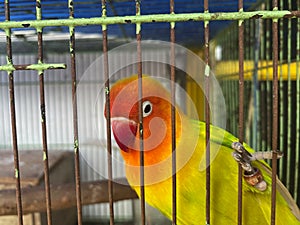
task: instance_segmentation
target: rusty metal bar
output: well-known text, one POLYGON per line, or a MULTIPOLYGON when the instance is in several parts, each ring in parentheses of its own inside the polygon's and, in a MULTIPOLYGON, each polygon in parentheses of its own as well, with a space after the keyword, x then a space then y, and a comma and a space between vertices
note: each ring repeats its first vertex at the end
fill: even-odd
MULTIPOLYGON (((239 27, 238 31, 239 37, 238 41, 239 57, 239 129, 238 133, 239 138, 239 142, 242 143, 244 142, 244 22, 243 20, 239 20, 239 27)), ((238 225, 242 225, 242 214, 243 200, 242 202, 243 194, 243 177, 242 179, 243 174, 241 173, 243 173, 241 165, 238 165, 238 219, 238 225)), ((239 12, 243 12, 243 0, 239 0, 238 6, 239 10, 239 12)))
MULTIPOLYGON (((170 25, 171 26, 170 31, 170 64, 170 76, 171 98, 171 129, 172 135, 171 133, 172 140, 171 140, 172 162, 172 225, 176 225, 177 223, 177 177, 176 173, 177 169, 176 156, 176 109, 175 104, 176 106, 175 93, 176 92, 175 85, 175 45, 174 47, 175 41, 175 22, 171 22, 170 25)), ((174 14, 174 6, 175 8, 174 0, 170 0, 170 14, 174 14)))
MULTIPOLYGON (((287 166, 289 154, 287 154, 288 150, 288 149, 285 145, 285 140, 287 139, 285 133, 287 132, 284 125, 286 120, 287 120, 285 113, 285 108, 288 108, 286 107, 279 107, 279 139, 279 149, 284 152, 283 153, 286 157, 279 161, 279 168, 280 168, 278 172, 279 177, 283 183, 288 184, 287 179, 288 178, 287 173, 287 166)), ((280 78, 279 79, 279 102, 283 103, 285 99, 284 96, 285 91, 286 91, 284 87, 283 70, 283 64, 287 63, 286 62, 284 58, 284 50, 286 46, 283 44, 281 44, 279 50, 279 74, 280 78)), ((280 32, 279 39, 279 43, 284 43, 284 32, 280 32)), ((280 21, 279 22, 279 29, 283 31, 285 26, 284 21, 282 20, 280 21)), ((280 7, 284 7, 284 5, 282 1, 280 7)), ((288 188, 287 184, 286 187, 288 188)), ((288 131, 290 130, 289 128, 288 131)))
MULTIPOLYGON (((288 79, 287 83, 288 87, 287 90, 288 100, 287 127, 291 128, 287 130, 287 153, 289 165, 287 166, 290 167, 295 163, 294 158, 295 160, 295 150, 292 146, 293 139, 294 133, 292 135, 292 98, 293 94, 292 90, 291 69, 291 61, 292 51, 291 53, 292 45, 292 21, 288 19, 287 38, 287 57, 288 75, 287 73, 288 79)), ((290 192, 294 196, 295 179, 294 175, 296 174, 290 170, 292 169, 288 169, 286 174, 287 178, 287 187, 290 192)), ((288 3, 288 8, 292 8, 291 0, 289 0, 288 3)), ((282 102, 278 103, 282 105, 282 102)))
MULTIPOLYGON (((81 192, 80 169, 80 157, 79 159, 80 154, 78 133, 78 122, 77 99, 77 83, 76 68, 75 45, 75 31, 74 27, 69 27, 70 35, 69 47, 70 47, 71 66, 72 82, 72 101, 73 123, 73 129, 74 135, 73 133, 74 145, 74 153, 75 175, 75 183, 76 195, 77 217, 77 223, 78 225, 82 225, 82 207, 81 192)), ((74 18, 74 8, 73 4, 74 4, 73 0, 69 0, 68 2, 69 10, 69 18, 72 19, 74 18)))
MULTIPOLYGON (((113 192, 113 183, 112 178, 113 180, 112 161, 112 153, 111 132, 110 110, 110 86, 109 75, 108 48, 107 27, 108 26, 104 25, 102 26, 103 46, 103 61, 104 73, 105 83, 106 105, 106 112, 105 110, 107 121, 106 125, 107 135, 107 151, 108 173, 108 194, 109 200, 110 220, 110 225, 114 225, 114 213, 113 192)), ((102 0, 102 17, 106 17, 106 0, 102 0)))
MULTIPOLYGON (((141 217, 141 223, 142 225, 146 225, 145 206, 145 191, 144 162, 144 148, 143 121, 143 104, 142 100, 143 96, 142 73, 142 49, 141 42, 142 38, 141 33, 141 23, 136 23, 136 29, 137 51, 137 60, 138 88, 138 92, 139 124, 139 135, 140 157, 140 195, 141 217)), ((140 0, 135 0, 136 6, 136 16, 141 16, 140 0)))
MULTIPOLYGON (((47 212, 47 223, 48 225, 52 225, 52 217, 51 202, 50 183, 49 172, 48 153, 47 138, 46 117, 45 95, 44 92, 44 75, 43 70, 39 70, 38 72, 39 76, 40 94, 40 106, 41 118, 42 134, 43 150, 44 172, 45 192, 47 212)), ((38 28, 37 30, 38 42, 38 63, 43 63, 43 39, 42 28, 38 28)), ((41 2, 40 0, 36 0, 36 14, 37 20, 41 20, 41 2)))
MULTIPOLYGON (((277 172, 277 148, 278 126, 278 22, 277 20, 273 20, 272 25, 272 31, 273 35, 272 39, 273 47, 273 88, 272 92, 273 94, 273 106, 272 113, 273 111, 272 124, 273 131, 272 136, 272 149, 273 153, 272 164, 272 186, 271 197, 272 195, 271 202, 271 225, 275 225, 276 221, 276 182, 277 176, 276 178, 277 172)), ((274 11, 278 10, 278 2, 277 0, 273 0, 273 9, 274 11)))
MULTIPOLYGON (((266 116, 266 122, 267 142, 267 147, 270 148, 271 148, 272 130, 272 123, 271 119, 272 115, 271 96, 272 92, 271 87, 271 83, 270 81, 272 76, 270 72, 269 74, 269 70, 267 70, 266 79, 266 111, 267 109, 266 116)), ((269 54, 271 51, 271 22, 272 21, 268 20, 266 22, 266 61, 269 62, 271 58, 270 54, 269 54)), ((267 1, 266 4, 266 8, 268 11, 271 7, 271 5, 270 1, 267 1)), ((269 65, 269 63, 267 63, 267 68, 269 65)))
MULTIPOLYGON (((20 178, 19 161, 18 150, 17 135, 16 120, 15 105, 14 82, 14 76, 13 71, 8 71, 9 83, 10 108, 11 119, 12 135, 12 140, 14 159, 14 172, 16 184, 16 201, 17 207, 18 223, 19 225, 23 225, 23 219, 22 200, 21 189, 20 178)), ((6 33, 6 43, 7 59, 7 63, 11 65, 12 65, 12 51, 11 34, 11 30, 7 28, 6 33)), ((5 17, 6 21, 10 21, 10 7, 9 0, 5 0, 5 17)))
MULTIPOLYGON (((209 105, 210 87, 210 83, 209 50, 209 21, 204 21, 204 44, 205 42, 204 50, 204 54, 206 67, 205 72, 205 120, 206 128, 205 132, 206 140, 206 224, 210 224, 211 212, 210 214, 211 206, 211 193, 210 188, 211 184, 210 182, 211 178, 210 163, 210 109, 209 105)), ((204 0, 204 11, 205 13, 209 13, 209 4, 208 0, 204 0)))
MULTIPOLYGON (((296 118, 296 140, 300 140, 300 113, 299 115, 300 109, 300 22, 298 18, 297 26, 296 41, 297 41, 296 48, 297 53, 296 58, 296 65, 297 63, 296 69, 297 67, 296 74, 296 103, 297 101, 296 108, 296 113, 297 111, 296 118)), ((295 198, 297 203, 299 203, 299 196, 300 192, 299 187, 300 189, 299 180, 299 170, 297 167, 295 174, 295 180, 297 181, 295 187, 295 198)), ((295 149, 296 153, 296 163, 299 164, 299 153, 300 145, 299 141, 296 141, 295 149)), ((297 0, 297 8, 299 11, 300 7, 300 0, 297 0)))

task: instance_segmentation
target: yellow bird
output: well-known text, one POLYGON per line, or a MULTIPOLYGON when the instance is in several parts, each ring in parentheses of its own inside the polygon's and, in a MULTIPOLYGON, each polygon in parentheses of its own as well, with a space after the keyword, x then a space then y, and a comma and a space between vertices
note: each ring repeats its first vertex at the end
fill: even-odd
MULTIPOLYGON (((161 211, 168 218, 172 219, 172 156, 171 143, 172 139, 171 124, 171 105, 170 94, 159 82, 148 76, 143 76, 142 82, 143 86, 143 96, 142 100, 143 114, 143 128, 140 124, 138 112, 138 79, 136 75, 116 82, 110 90, 110 106, 112 130, 116 141, 121 150, 121 154, 125 162, 126 176, 131 187, 140 195, 140 132, 143 132, 145 199, 147 203, 161 211)), ((205 215, 206 175, 204 163, 206 149, 205 140, 205 123, 188 118, 176 105, 176 138, 177 194, 177 225, 197 225, 206 223, 205 215)), ((242 155, 232 148, 232 144, 237 143, 238 139, 225 130, 211 125, 210 130, 211 135, 210 140, 211 154, 213 155, 210 166, 211 174, 211 224, 237 224, 238 205, 237 200, 238 167, 237 158, 242 155)), ((250 163, 251 169, 255 168, 261 175, 256 183, 252 185, 243 180, 243 200, 242 219, 244 225, 265 225, 270 224, 271 216, 271 171, 268 165, 262 160, 255 160, 250 163)), ((300 224, 300 214, 297 206, 288 191, 279 180, 277 180, 276 225, 291 225, 300 224)), ((248 145, 243 144, 247 152, 255 152, 248 145)))

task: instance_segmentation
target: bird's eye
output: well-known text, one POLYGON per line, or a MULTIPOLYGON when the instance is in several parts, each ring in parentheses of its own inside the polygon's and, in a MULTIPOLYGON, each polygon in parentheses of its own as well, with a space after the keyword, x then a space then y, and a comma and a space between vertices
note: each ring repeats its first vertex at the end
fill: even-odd
POLYGON ((152 103, 149 101, 144 101, 143 104, 143 117, 146 117, 150 115, 152 111, 152 103))

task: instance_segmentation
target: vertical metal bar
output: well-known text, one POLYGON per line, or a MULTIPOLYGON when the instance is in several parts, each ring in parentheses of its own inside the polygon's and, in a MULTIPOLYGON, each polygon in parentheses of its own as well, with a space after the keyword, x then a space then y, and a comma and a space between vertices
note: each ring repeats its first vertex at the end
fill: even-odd
MULTIPOLYGON (((236 94, 236 92, 234 91, 236 87, 235 82, 235 80, 231 80, 231 78, 228 82, 228 95, 231 96, 235 96, 236 94)), ((228 112, 232 115, 235 115, 236 106, 235 103, 235 99, 237 98, 230 99, 230 96, 229 98, 229 107, 230 111, 228 112)), ((234 117, 232 116, 230 116, 231 123, 235 125, 236 126, 237 126, 237 124, 235 120, 234 122, 234 117)), ((231 128, 234 133, 238 133, 235 131, 237 130, 236 127, 233 126, 231 128)))
MULTIPOLYGON (((171 47, 170 52, 170 73, 171 95, 171 118, 172 142, 171 146, 172 150, 172 225, 176 225, 177 223, 177 179, 176 172, 177 168, 176 157, 176 123, 175 92, 176 92, 175 85, 175 45, 174 47, 175 41, 175 23, 171 23, 170 34, 171 47)), ((175 8, 174 0, 170 0, 170 14, 174 14, 174 6, 175 8)))
MULTIPOLYGON (((78 225, 82 225, 82 206, 81 193, 80 170, 80 161, 79 157, 80 153, 79 151, 78 128, 78 122, 77 99, 77 82, 76 69, 75 46, 75 31, 74 27, 69 27, 70 35, 70 39, 69 43, 70 49, 71 64, 72 84, 72 102, 73 120, 74 152, 75 174, 76 193, 77 215, 77 221, 78 225)), ((69 0, 68 2, 69 10, 69 17, 70 19, 74 18, 74 4, 73 0, 69 0)))
MULTIPOLYGON (((239 21, 239 28, 238 32, 239 36, 238 42, 239 56, 239 133, 239 140, 242 144, 244 140, 244 21, 239 21)), ((238 219, 238 225, 242 225, 242 209, 243 205, 242 198, 243 193, 242 186, 242 169, 240 165, 238 167, 238 219)), ((244 11, 243 10, 243 0, 239 0, 238 7, 240 12, 244 11)))
MULTIPOLYGON (((266 65, 268 69, 267 68, 266 81, 266 95, 267 105, 266 103, 267 111, 267 118, 266 116, 267 124, 267 148, 271 148, 271 139, 272 134, 271 123, 271 100, 270 96, 271 90, 271 86, 270 81, 271 75, 269 72, 269 64, 271 52, 271 45, 270 47, 271 39, 271 22, 272 21, 268 20, 266 22, 266 41, 267 39, 266 46, 266 57, 267 65, 266 65)), ((269 10, 270 10, 271 6, 271 4, 268 0, 266 3, 266 9, 269 10)))
MULTIPOLYGON (((262 138, 261 115, 261 82, 261 69, 258 69, 257 72, 257 87, 256 91, 257 101, 257 107, 256 111, 257 115, 257 125, 258 129, 257 136, 256 135, 257 140, 256 149, 261 149, 262 151, 262 138)), ((263 22, 260 18, 259 20, 258 23, 259 28, 258 29, 258 34, 257 38, 258 44, 257 52, 258 64, 258 68, 262 65, 261 60, 260 54, 261 48, 261 38, 262 34, 263 22)))
MULTIPOLYGON (((300 19, 297 19, 297 31, 296 42, 297 40, 296 55, 296 143, 295 147, 296 153, 295 160, 296 158, 296 165, 299 165, 299 160, 300 142, 299 144, 300 136, 300 87, 300 19)), ((297 202, 298 204, 299 202, 299 188, 300 188, 299 184, 300 180, 299 175, 299 166, 295 171, 295 180, 297 181, 295 187, 295 198, 297 202)), ((297 9, 300 10, 300 0, 297 0, 297 9)))
MULTIPOLYGON (((232 42, 234 42, 234 39, 232 39, 232 36, 234 32, 230 32, 228 33, 230 34, 225 36, 225 41, 224 45, 225 45, 227 50, 225 54, 226 54, 226 59, 229 60, 234 60, 232 52, 234 51, 230 51, 232 48, 232 42)), ((234 103, 233 99, 229 98, 228 99, 228 115, 233 115, 234 107, 234 103)), ((231 79, 229 78, 227 82, 228 90, 228 94, 230 97, 231 92, 234 90, 232 86, 233 84, 231 79)), ((234 133, 235 133, 235 125, 232 119, 232 116, 229 116, 230 120, 230 131, 234 133)), ((230 66, 233 67, 232 70, 233 72, 234 70, 234 65, 230 66)), ((236 95, 231 95, 234 96, 236 95)))
MULTIPOLYGON (((287 134, 287 155, 288 159, 287 170, 287 187, 291 194, 292 193, 294 192, 294 185, 295 181, 293 176, 295 171, 291 171, 291 167, 294 156, 295 158, 294 152, 291 148, 292 142, 292 133, 291 135, 292 127, 292 92, 291 71, 291 54, 292 56, 291 49, 292 45, 291 43, 292 39, 291 30, 292 29, 291 25, 291 21, 290 18, 287 22, 288 24, 287 29, 287 63, 288 75, 287 73, 288 79, 288 85, 287 93, 288 95, 288 102, 287 127, 288 127, 287 134)), ((291 1, 289 0, 288 3, 288 8, 291 9, 292 7, 291 1)))
MULTIPOLYGON (((273 50, 273 86, 272 90, 273 96, 273 107, 272 114, 273 112, 272 123, 273 130, 272 137, 272 149, 273 153, 272 164, 272 186, 271 197, 272 195, 271 204, 271 225, 275 225, 276 219, 276 182, 277 176, 276 178, 277 170, 277 149, 278 127, 278 22, 275 18, 272 22, 272 30, 273 38, 272 36, 273 50)), ((277 0, 273 0, 273 11, 278 10, 278 4, 277 0)))
MULTIPOLYGON (((279 150, 284 151, 284 155, 286 155, 287 149, 284 145, 285 145, 285 133, 284 126, 286 119, 284 115, 285 108, 282 103, 279 108, 279 150)), ((279 52, 280 50, 279 57, 279 64, 280 62, 279 69, 279 77, 280 75, 279 82, 279 101, 284 104, 284 88, 283 69, 284 59, 283 55, 284 51, 284 47, 287 47, 283 44, 281 44, 280 47, 279 52)), ((278 174, 279 172, 279 178, 280 178, 282 182, 286 183, 287 167, 286 165, 287 161, 287 157, 284 157, 283 159, 279 161, 279 169, 278 174)), ((284 32, 280 32, 280 43, 284 43, 284 32)), ((280 30, 284 30, 284 25, 283 20, 280 20, 279 23, 280 30)), ((283 2, 280 3, 283 4, 283 2)))
MULTIPOLYGON (((108 173, 108 195, 109 199, 110 221, 110 225, 114 225, 114 213, 113 192, 113 185, 112 178, 113 174, 112 167, 112 154, 111 133, 110 108, 110 86, 109 75, 108 48, 107 27, 106 25, 102 25, 103 47, 103 62, 104 74, 105 82, 106 104, 106 115, 107 121, 106 125, 107 135, 107 151, 108 173)), ((102 0, 102 17, 106 17, 106 0, 102 0)))
MULTIPOLYGON (((17 135, 16 120, 15 105, 14 82, 14 75, 12 71, 8 72, 9 81, 9 85, 10 107, 11 120, 12 134, 12 142, 14 158, 14 172, 16 184, 16 201, 17 207, 18 223, 19 225, 23 225, 23 219, 22 202, 21 189, 20 178, 19 161, 18 150, 17 135)), ((6 35, 6 44, 7 60, 7 64, 13 65, 12 58, 12 52, 11 33, 11 29, 7 29, 6 31, 5 29, 6 35)), ((10 7, 9 0, 5 0, 5 19, 6 21, 10 21, 10 7)))
MULTIPOLYGON (((142 100, 143 94, 142 87, 143 89, 142 82, 142 55, 141 38, 142 40, 141 33, 141 23, 137 23, 136 25, 136 29, 137 51, 137 58, 138 64, 137 62, 138 69, 137 67, 138 79, 138 97, 139 119, 139 132, 140 160, 140 192, 141 214, 141 224, 144 225, 146 224, 145 213, 145 189, 144 184, 145 186, 144 167, 144 145, 143 141, 144 137, 143 132, 143 117, 142 100)), ((135 0, 136 6, 136 14, 137 16, 141 15, 140 6, 140 0, 135 0)))
MULTIPOLYGON (((45 97, 44 88, 44 74, 42 70, 38 70, 39 74, 40 96, 40 105, 41 117, 42 133, 43 151, 44 171, 45 193, 46 197, 47 219, 47 223, 48 225, 52 225, 52 215, 51 204, 50 183, 49 172, 48 153, 47 138, 46 117, 45 97)), ((43 63, 43 45, 42 28, 37 28, 38 42, 38 63, 43 63)), ((42 14, 41 6, 41 2, 40 0, 36 0, 36 14, 37 20, 41 20, 42 14)))
POLYGON ((258 72, 259 68, 258 68, 259 60, 260 40, 260 36, 261 30, 260 26, 261 22, 259 19, 254 21, 254 29, 255 27, 254 38, 255 42, 254 49, 254 65, 253 80, 252 84, 253 102, 254 113, 253 117, 252 126, 252 146, 256 149, 260 149, 258 146, 259 142, 258 137, 260 133, 259 130, 259 89, 258 84, 259 86, 258 79, 258 72))
MULTIPOLYGON (((231 112, 233 116, 232 115, 233 129, 234 133, 238 135, 239 130, 238 129, 238 121, 237 121, 234 119, 236 114, 236 108, 239 104, 239 100, 240 96, 238 94, 237 96, 236 90, 239 86, 239 82, 237 85, 236 80, 232 79, 230 83, 231 87, 230 92, 231 92, 232 100, 230 100, 231 104, 231 112)), ((232 60, 236 60, 236 56, 237 58, 239 54, 232 50, 236 48, 236 36, 238 32, 238 29, 234 29, 234 32, 231 32, 230 37, 230 41, 231 47, 229 53, 231 57, 232 60)), ((236 65, 234 65, 234 70, 232 71, 235 71, 236 67, 236 65)))
MULTIPOLYGON (((262 152, 266 150, 266 111, 265 107, 260 107, 261 112, 261 116, 260 123, 261 134, 260 139, 262 152)), ((262 35, 260 36, 261 40, 260 41, 261 43, 260 48, 260 52, 261 66, 264 67, 266 66, 265 59, 266 50, 265 49, 265 34, 266 30, 265 21, 262 21, 261 26, 261 33, 262 35)), ((266 80, 264 80, 263 73, 262 73, 260 77, 260 106, 265 106, 266 98, 266 80)), ((264 2, 261 6, 261 10, 265 10, 265 5, 264 2)))
MULTIPOLYGON (((210 185, 211 174, 210 171, 210 109, 209 105, 210 87, 210 79, 209 58, 209 21, 204 21, 204 36, 205 50, 204 48, 205 54, 205 65, 206 63, 205 72, 205 97, 206 95, 205 102, 205 119, 206 127, 205 131, 206 143, 206 224, 210 224, 210 206, 211 208, 210 199, 211 198, 210 185)), ((208 0, 204 0, 204 12, 207 13, 209 12, 208 0)))

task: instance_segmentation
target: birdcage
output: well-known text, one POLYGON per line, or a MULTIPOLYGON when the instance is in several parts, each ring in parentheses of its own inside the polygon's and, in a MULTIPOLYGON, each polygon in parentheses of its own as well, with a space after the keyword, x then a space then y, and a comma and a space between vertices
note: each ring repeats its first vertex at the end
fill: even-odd
MULTIPOLYGON (((178 104, 188 116, 204 121, 206 138, 203 142, 207 151, 206 165, 210 164, 210 124, 221 118, 225 129, 236 135, 241 143, 246 142, 253 148, 262 152, 273 151, 272 158, 267 160, 272 168, 272 198, 270 202, 270 224, 276 225, 276 174, 288 189, 299 206, 299 189, 300 97, 300 34, 299 11, 300 1, 211 0, 195 1, 135 1, 119 0, 113 1, 97 0, 59 1, 6 0, 0 2, 0 123, 2 128, 0 132, 0 224, 136 224, 181 224, 178 220, 179 205, 176 200, 177 185, 180 181, 176 175, 176 154, 172 154, 172 185, 170 189, 172 218, 167 219, 157 211, 146 204, 144 183, 140 186, 140 200, 127 183, 120 153, 112 135, 110 122, 106 122, 102 112, 109 118, 110 86, 125 75, 137 74, 139 82, 139 96, 142 96, 144 74, 159 74, 163 84, 170 89, 172 105, 170 114, 172 135, 171 152, 176 151, 176 110, 174 105, 178 104), (196 77, 191 74, 202 71, 200 86, 196 77), (278 150, 284 152, 284 157, 277 161, 278 150), (220 86, 222 97, 215 94, 220 86), (202 58, 202 64, 195 57, 202 58)), ((236 198, 237 203, 236 224, 243 224, 243 189, 243 170, 239 165, 236 198)), ((214 179, 207 165, 205 185, 205 219, 202 223, 211 224, 211 183, 214 179)), ((139 101, 139 117, 143 125, 141 103, 139 101)), ((140 170, 142 183, 144 171, 140 170)), ((140 163, 144 163, 142 153, 140 163)))

